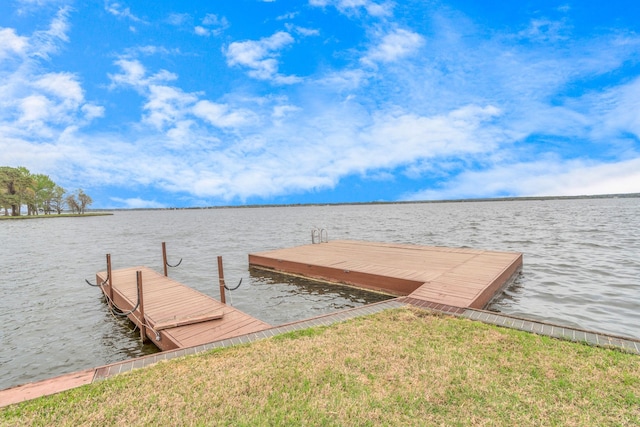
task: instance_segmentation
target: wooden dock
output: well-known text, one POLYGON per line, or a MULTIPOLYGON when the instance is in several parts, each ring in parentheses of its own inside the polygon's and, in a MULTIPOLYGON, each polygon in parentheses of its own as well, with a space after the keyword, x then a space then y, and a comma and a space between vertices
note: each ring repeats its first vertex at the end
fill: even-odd
POLYGON ((483 308, 506 286, 516 277, 522 266, 522 253, 500 252, 462 248, 452 248, 352 241, 341 240, 249 254, 249 267, 268 269, 382 292, 456 307, 483 308))
POLYGON ((267 329, 272 326, 236 309, 184 285, 147 267, 133 267, 111 271, 110 278, 107 271, 96 273, 97 283, 107 282, 101 288, 105 295, 124 313, 131 311, 127 316, 141 331, 141 336, 147 338, 163 351, 196 346, 267 329), (140 272, 143 291, 138 305, 138 272, 140 272))

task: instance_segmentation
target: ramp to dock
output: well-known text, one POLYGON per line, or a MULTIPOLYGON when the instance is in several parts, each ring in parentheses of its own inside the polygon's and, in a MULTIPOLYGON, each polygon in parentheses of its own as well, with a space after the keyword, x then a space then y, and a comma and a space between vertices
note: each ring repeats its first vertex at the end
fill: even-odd
POLYGON ((522 253, 502 252, 460 248, 453 248, 384 243, 340 240, 250 254, 249 267, 268 269, 382 292, 456 307, 483 308, 520 272, 522 265, 522 253))
MULTIPOLYGON (((146 337, 162 350, 170 350, 191 347, 267 329, 270 325, 178 282, 146 267, 139 266, 111 271, 111 278, 107 281, 112 283, 113 302, 121 311, 128 312, 133 310, 127 317, 145 332, 146 337), (138 302, 137 271, 141 272, 143 293, 141 306, 134 310, 138 302)), ((107 278, 107 272, 98 272, 97 283, 103 283, 107 278)), ((104 294, 109 296, 109 284, 102 287, 104 294)))

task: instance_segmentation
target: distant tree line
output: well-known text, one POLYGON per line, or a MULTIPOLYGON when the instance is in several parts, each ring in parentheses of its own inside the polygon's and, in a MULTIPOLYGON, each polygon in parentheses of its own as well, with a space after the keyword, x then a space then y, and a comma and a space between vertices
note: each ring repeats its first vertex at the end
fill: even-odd
POLYGON ((24 206, 28 215, 35 215, 42 214, 49 215, 54 213, 61 214, 66 208, 75 213, 84 214, 87 207, 91 205, 92 199, 81 189, 69 193, 44 174, 31 174, 26 167, 16 167, 0 166, 0 209, 4 211, 4 216, 20 216, 24 206))

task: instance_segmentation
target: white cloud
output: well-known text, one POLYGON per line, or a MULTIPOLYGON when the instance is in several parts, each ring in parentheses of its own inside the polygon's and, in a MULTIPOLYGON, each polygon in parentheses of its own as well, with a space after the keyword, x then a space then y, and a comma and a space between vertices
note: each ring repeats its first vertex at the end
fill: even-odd
POLYGON ((170 86, 165 83, 178 79, 176 75, 165 70, 149 75, 146 69, 139 60, 118 59, 115 64, 121 68, 122 73, 110 75, 112 82, 112 88, 121 87, 132 87, 146 98, 143 108, 144 112, 143 121, 156 129, 167 133, 172 145, 181 144, 176 138, 185 137, 199 125, 192 118, 198 118, 217 128, 226 129, 241 127, 257 123, 257 119, 254 113, 248 109, 201 99, 201 93, 188 93, 175 86, 170 86))
POLYGON ((351 15, 356 14, 360 9, 364 9, 369 15, 376 17, 384 17, 391 16, 393 7, 394 6, 392 2, 377 3, 370 0, 309 0, 310 6, 323 7, 332 6, 339 10, 342 14, 351 15))
POLYGON ((31 95, 24 98, 20 102, 21 116, 20 121, 25 122, 31 122, 43 120, 48 118, 51 107, 51 103, 47 97, 40 95, 31 95))
POLYGON ((125 18, 135 22, 144 22, 143 20, 134 15, 131 11, 129 7, 125 7, 123 4, 106 0, 105 3, 105 10, 114 16, 121 18, 125 18))
POLYGON ((150 45, 144 45, 142 46, 136 46, 125 49, 125 54, 121 55, 121 59, 133 58, 137 58, 141 55, 149 56, 154 55, 180 55, 181 53, 180 48, 174 48, 170 49, 166 47, 162 46, 150 45))
POLYGON ((115 62, 122 69, 123 73, 117 74, 109 74, 109 78, 111 79, 112 83, 111 87, 113 88, 119 85, 130 85, 135 87, 143 85, 147 82, 144 78, 146 71, 143 65, 137 60, 131 60, 121 59, 115 62))
POLYGON ((600 126, 595 126, 591 128, 591 136, 598 139, 606 139, 610 135, 633 134, 635 138, 640 140, 640 76, 627 83, 610 89, 602 93, 590 94, 584 97, 583 103, 593 108, 594 113, 598 114, 600 126))
POLYGON ((168 16, 167 21, 170 25, 180 26, 189 22, 192 22, 192 16, 186 13, 173 13, 168 16))
POLYGON ((50 54, 58 51, 63 43, 67 41, 68 19, 68 9, 64 8, 58 10, 46 29, 34 31, 30 36, 18 36, 13 29, 0 29, 1 46, 0 55, 13 54, 13 60, 1 62, 0 70, 0 138, 32 138, 36 140, 48 141, 76 131, 80 127, 103 114, 103 108, 94 104, 86 102, 84 93, 77 74, 65 72, 46 72, 46 65, 50 54))
MULTIPOLYGON (((326 154, 327 164, 318 163, 315 167, 320 167, 337 181, 342 176, 357 172, 362 174, 380 169, 393 169, 405 165, 410 165, 425 159, 439 159, 453 156, 466 157, 484 155, 494 150, 501 142, 498 130, 486 125, 501 113, 493 106, 482 107, 470 105, 443 115, 429 116, 420 116, 407 112, 382 112, 369 118, 358 118, 351 106, 337 114, 340 118, 335 122, 332 134, 321 137, 326 154), (336 156, 333 151, 341 155, 336 156)), ((331 118, 326 118, 323 127, 326 133, 331 122, 331 118)))
POLYGON ((25 53, 28 45, 28 39, 25 37, 17 35, 14 29, 10 28, 0 28, 0 60, 3 60, 14 54, 21 55, 25 53))
POLYGON ((68 0, 15 0, 15 3, 17 3, 21 5, 32 6, 45 6, 49 4, 56 4, 65 2, 68 0))
POLYGON ((379 44, 370 49, 363 59, 364 63, 385 62, 393 62, 399 59, 410 55, 419 49, 424 43, 423 37, 416 33, 402 29, 396 29, 391 32, 383 36, 379 44))
POLYGON ((248 74, 252 77, 261 80, 270 80, 279 83, 288 84, 300 81, 296 76, 283 76, 278 73, 278 59, 279 51, 286 47, 294 42, 293 36, 286 32, 280 31, 269 37, 261 39, 257 41, 252 40, 240 42, 233 42, 223 51, 226 56, 228 66, 241 66, 249 69, 248 74))
POLYGON ((280 119, 287 116, 289 113, 293 113, 301 110, 299 107, 291 105, 276 105, 273 109, 272 117, 276 119, 280 119))
POLYGON ((152 124, 154 127, 161 130, 168 126, 172 126, 177 122, 183 119, 185 115, 185 110, 191 106, 197 99, 196 95, 185 93, 178 88, 152 84, 148 86, 147 101, 143 108, 146 113, 144 118, 145 122, 152 124))
POLYGON ((69 30, 68 17, 70 10, 67 6, 59 10, 56 15, 51 21, 48 30, 43 30, 35 31, 29 41, 29 55, 36 58, 49 59, 50 55, 57 52, 62 42, 68 41, 67 31, 69 30))
POLYGON ((370 73, 360 69, 348 69, 350 70, 338 71, 326 74, 317 80, 317 84, 324 88, 326 91, 332 89, 338 92, 355 90, 359 88, 366 82, 370 76, 370 73))
POLYGON ((202 20, 202 25, 198 25, 194 27, 194 32, 198 35, 202 36, 219 35, 230 26, 230 25, 226 17, 220 17, 215 14, 207 14, 202 20))
POLYGON ((255 119, 253 113, 247 110, 238 109, 234 110, 231 110, 228 105, 220 104, 205 100, 203 100, 196 103, 193 108, 193 112, 196 116, 204 119, 214 126, 222 128, 243 126, 255 122, 255 119))
POLYGON ((206 26, 211 26, 220 29, 225 29, 229 27, 229 23, 226 17, 223 16, 221 17, 215 14, 208 14, 202 19, 202 24, 206 26))
POLYGON ((529 27, 518 34, 522 37, 533 41, 542 42, 553 42, 565 40, 569 38, 568 34, 570 29, 564 21, 555 21, 547 19, 533 19, 530 23, 529 27))
POLYGON ((68 0, 14 0, 13 2, 17 8, 16 10, 19 15, 25 15, 33 13, 35 11, 40 11, 46 7, 60 7, 68 4, 71 2, 68 0))
POLYGON ((211 33, 211 31, 201 26, 195 26, 194 29, 195 34, 201 36, 209 36, 211 33))
POLYGON ((81 110, 84 114, 85 119, 89 121, 95 118, 103 117, 105 112, 105 108, 94 104, 88 103, 81 106, 81 110))
POLYGON ((527 163, 519 162, 500 164, 486 170, 464 172, 448 181, 439 189, 431 189, 405 196, 404 200, 439 200, 477 197, 479 187, 484 190, 483 196, 561 196, 633 193, 640 192, 640 158, 612 162, 604 162, 573 160, 563 160, 554 157, 527 163))
POLYGON ((77 105, 84 100, 84 94, 76 76, 70 73, 49 73, 44 75, 34 82, 34 86, 67 102, 77 105))
POLYGON ((276 16, 276 20, 288 20, 293 19, 300 14, 298 13, 300 12, 291 12, 284 14, 277 17, 276 16))
POLYGON ((176 80, 178 76, 166 70, 162 70, 157 73, 147 77, 146 69, 139 60, 119 59, 114 63, 121 68, 123 72, 119 74, 110 74, 108 75, 112 82, 110 87, 113 88, 123 85, 125 86, 129 85, 138 88, 144 88, 154 84, 176 80))
POLYGON ((285 27, 289 32, 294 32, 300 35, 305 37, 314 36, 318 36, 320 33, 320 31, 316 29, 312 29, 299 26, 291 24, 292 23, 287 23, 286 22, 285 27))

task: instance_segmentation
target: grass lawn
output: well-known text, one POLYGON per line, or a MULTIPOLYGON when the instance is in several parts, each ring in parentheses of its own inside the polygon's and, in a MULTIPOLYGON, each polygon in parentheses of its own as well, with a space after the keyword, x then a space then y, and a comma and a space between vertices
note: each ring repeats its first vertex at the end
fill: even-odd
POLYGON ((475 425, 534 426, 640 425, 640 357, 615 350, 597 348, 451 317, 433 315, 418 309, 397 309, 325 327, 308 329, 249 344, 169 361, 56 395, 0 409, 0 425, 231 425, 235 426, 276 425, 475 425))

